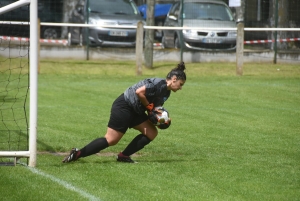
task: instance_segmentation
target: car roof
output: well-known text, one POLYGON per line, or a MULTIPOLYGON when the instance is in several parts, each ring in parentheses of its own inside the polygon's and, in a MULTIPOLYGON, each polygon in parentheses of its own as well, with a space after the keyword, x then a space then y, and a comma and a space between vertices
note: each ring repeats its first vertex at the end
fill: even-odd
POLYGON ((221 0, 184 0, 184 3, 191 2, 199 2, 203 3, 201 2, 210 3, 216 3, 228 5, 223 1, 221 0))

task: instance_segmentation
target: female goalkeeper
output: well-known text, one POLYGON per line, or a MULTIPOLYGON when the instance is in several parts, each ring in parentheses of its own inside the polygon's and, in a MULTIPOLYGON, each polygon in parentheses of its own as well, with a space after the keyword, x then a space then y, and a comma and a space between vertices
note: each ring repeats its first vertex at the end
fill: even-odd
MULTIPOLYGON (((163 105, 170 95, 171 91, 175 92, 181 89, 185 82, 186 81, 185 66, 184 62, 181 62, 167 74, 166 79, 158 78, 151 78, 142 80, 127 89, 113 102, 109 121, 107 131, 104 137, 95 139, 91 142, 81 149, 73 148, 68 156, 64 158, 62 162, 65 163, 77 160, 82 157, 86 157, 97 153, 106 148, 117 144, 126 132, 128 128, 134 128, 140 132, 128 145, 124 150, 118 154, 117 161, 122 162, 134 163, 130 156, 142 149, 153 140, 154 140, 158 133, 157 127, 153 125, 157 122, 155 115, 154 107, 163 105)), ((164 124, 160 129, 164 129, 168 128, 171 122, 168 124, 164 124)))

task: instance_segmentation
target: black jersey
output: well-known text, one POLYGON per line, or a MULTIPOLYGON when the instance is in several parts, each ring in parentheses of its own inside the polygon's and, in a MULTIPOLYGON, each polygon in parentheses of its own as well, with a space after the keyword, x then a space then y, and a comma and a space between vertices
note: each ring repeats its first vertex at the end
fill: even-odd
POLYGON ((146 109, 142 104, 136 94, 136 90, 141 87, 145 85, 146 89, 146 93, 145 95, 149 103, 154 103, 154 106, 162 106, 166 100, 167 100, 170 95, 171 90, 167 90, 167 83, 165 79, 159 78, 149 78, 140 81, 134 85, 126 89, 124 93, 125 100, 134 110, 136 112, 139 114, 145 113, 146 109))

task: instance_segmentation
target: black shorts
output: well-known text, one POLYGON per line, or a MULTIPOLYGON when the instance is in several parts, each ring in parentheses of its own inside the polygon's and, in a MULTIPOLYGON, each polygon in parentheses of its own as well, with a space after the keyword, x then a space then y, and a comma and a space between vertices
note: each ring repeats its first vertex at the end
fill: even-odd
POLYGON ((128 128, 131 128, 140 124, 149 119, 146 114, 146 113, 141 114, 141 115, 135 112, 132 107, 131 108, 125 100, 124 95, 125 94, 121 94, 113 103, 112 105, 110 117, 108 124, 108 127, 125 134, 128 128))

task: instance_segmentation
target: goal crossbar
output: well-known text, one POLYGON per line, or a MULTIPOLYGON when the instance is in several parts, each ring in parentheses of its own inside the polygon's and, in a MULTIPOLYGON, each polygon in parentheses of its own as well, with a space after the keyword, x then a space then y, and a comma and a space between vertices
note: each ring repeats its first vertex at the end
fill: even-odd
POLYGON ((0 8, 0 15, 15 9, 26 5, 30 4, 31 0, 20 0, 18 1, 17 1, 6 6, 0 8))

